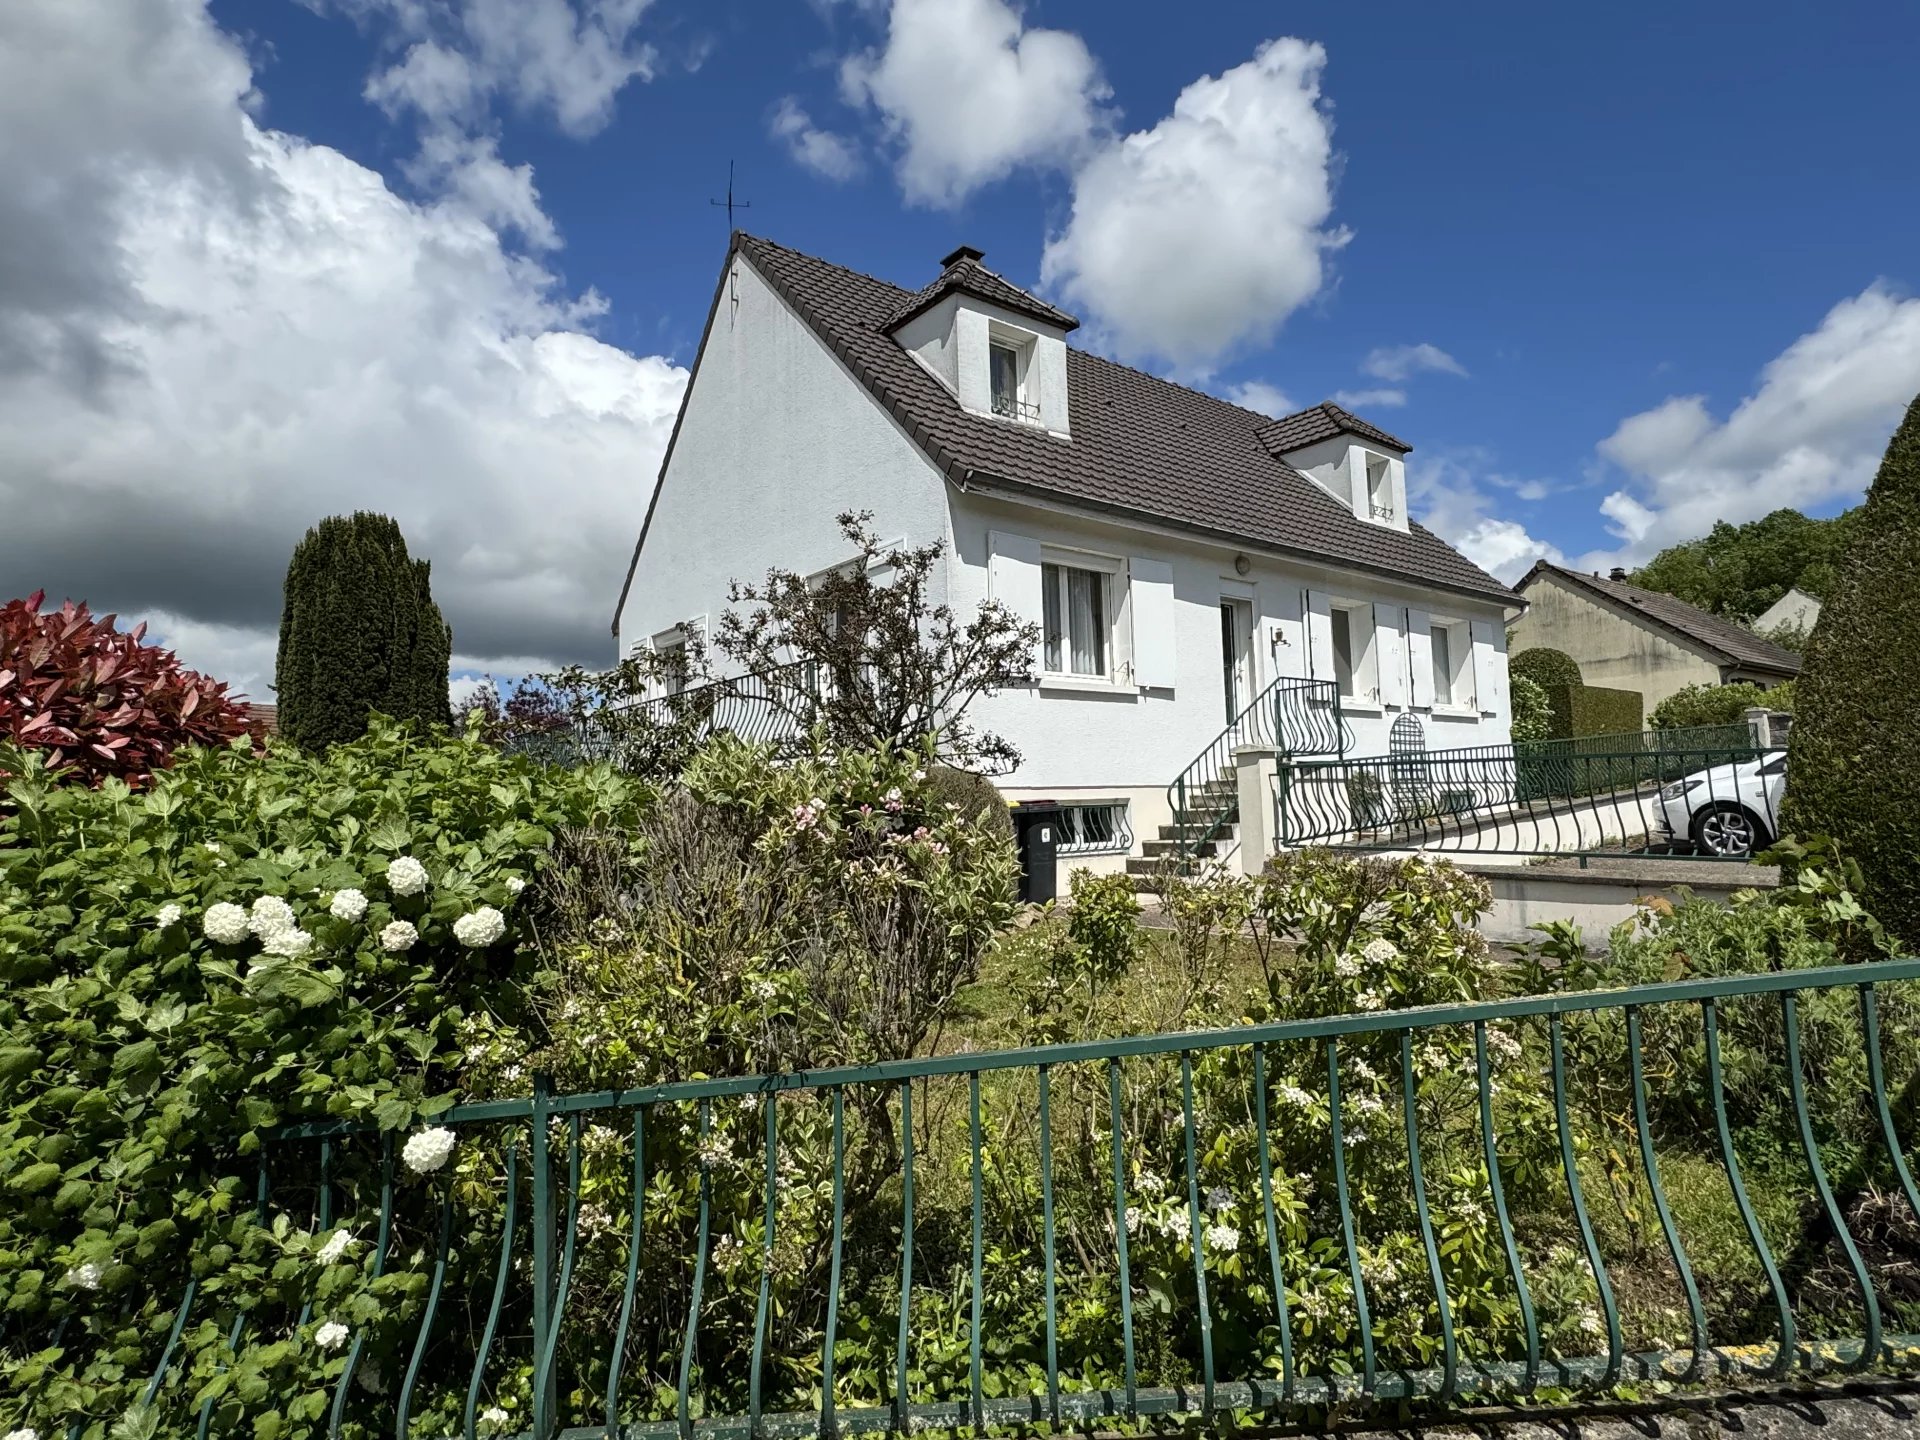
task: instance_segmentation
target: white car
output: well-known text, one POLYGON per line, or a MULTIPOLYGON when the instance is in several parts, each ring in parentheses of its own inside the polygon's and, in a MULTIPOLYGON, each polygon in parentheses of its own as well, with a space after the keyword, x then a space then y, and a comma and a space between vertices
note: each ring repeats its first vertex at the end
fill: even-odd
POLYGON ((1749 760, 1710 767, 1667 784, 1659 791, 1654 815, 1667 843, 1690 843, 1704 853, 1731 858, 1745 856, 1766 848, 1778 835, 1780 806, 1785 784, 1787 756, 1784 751, 1772 751, 1749 760))

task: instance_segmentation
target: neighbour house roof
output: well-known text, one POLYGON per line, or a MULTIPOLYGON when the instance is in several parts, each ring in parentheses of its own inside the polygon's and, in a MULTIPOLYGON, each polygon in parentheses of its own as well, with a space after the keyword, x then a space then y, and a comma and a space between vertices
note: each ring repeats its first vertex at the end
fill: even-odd
POLYGON ((1730 665, 1786 676, 1799 674, 1802 658, 1792 651, 1763 639, 1742 626, 1668 594, 1631 585, 1618 578, 1607 578, 1539 561, 1516 587, 1523 593, 1543 575, 1552 575, 1620 607, 1637 612, 1653 625, 1674 632, 1730 665))
POLYGON ((1342 434, 1356 435, 1405 454, 1413 448, 1405 442, 1331 402, 1322 403, 1271 422, 1260 431, 1261 442, 1279 456, 1294 452, 1342 434))
MULTIPOLYGON (((1014 421, 972 413, 890 333, 904 318, 932 302, 941 284, 976 295, 990 281, 1021 300, 1016 308, 1000 290, 984 297, 1068 328, 1075 321, 979 266, 979 251, 955 251, 932 287, 916 292, 737 231, 732 247, 752 265, 951 481, 963 488, 1027 499, 1041 498, 1348 569, 1359 569, 1511 605, 1520 597, 1424 527, 1412 523, 1408 532, 1359 519, 1324 488, 1280 459, 1264 435, 1281 421, 1071 347, 1066 350, 1071 440, 1014 421)), ((1404 450, 1407 446, 1335 406, 1319 406, 1320 420, 1404 450)), ((629 585, 646 535, 644 526, 628 574, 629 585)), ((660 471, 663 481, 674 448, 671 439, 660 471)))

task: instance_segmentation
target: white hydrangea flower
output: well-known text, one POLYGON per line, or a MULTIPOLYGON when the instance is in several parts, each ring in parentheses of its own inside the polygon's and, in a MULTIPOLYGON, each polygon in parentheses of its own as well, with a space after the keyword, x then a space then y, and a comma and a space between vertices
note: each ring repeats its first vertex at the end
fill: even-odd
POLYGON ((161 906, 154 917, 159 928, 166 929, 179 922, 182 916, 182 909, 178 904, 168 903, 161 906))
POLYGON ((208 908, 203 917, 203 932, 207 938, 219 944, 228 945, 241 943, 250 937, 251 931, 247 914, 239 905, 229 902, 220 902, 208 908))
POLYGON ((38 1431, 30 1427, 21 1427, 8 1432, 0 1440, 39 1440, 38 1431))
POLYGON ((517 876, 507 878, 505 887, 510 895, 517 896, 526 889, 526 880, 517 876))
POLYGON ((492 1428, 501 1428, 510 1423, 510 1417, 507 1411, 496 1405, 489 1407, 481 1412, 479 1419, 481 1423, 492 1428))
POLYGON ((456 919, 452 927, 455 939, 461 944, 475 948, 486 947, 498 942, 507 931, 502 913, 490 906, 481 906, 477 910, 456 919))
POLYGON ((1383 965, 1399 957, 1400 952, 1393 943, 1382 936, 1369 942, 1362 950, 1362 955, 1365 960, 1374 965, 1383 965))
POLYGON ((404 920, 393 920, 383 927, 380 933, 380 942, 384 950, 391 953, 401 953, 410 949, 418 940, 418 933, 413 924, 404 920))
POLYGON ((355 1243, 350 1233, 344 1229, 335 1231, 319 1248, 315 1253, 316 1262, 324 1266, 329 1266, 339 1263, 349 1252, 355 1243))
POLYGON ((254 900, 250 909, 249 925, 252 934, 264 941, 275 934, 296 928, 296 917, 290 905, 282 897, 262 895, 254 900))
POLYGON ((84 1291, 94 1291, 100 1288, 103 1275, 102 1265, 93 1261, 88 1261, 67 1272, 63 1281, 71 1288, 84 1291))
POLYGON ((1238 1250, 1241 1238, 1240 1230, 1230 1225, 1219 1222, 1207 1227, 1204 1233, 1206 1246, 1210 1249, 1223 1253, 1229 1253, 1238 1250))
POLYGON ((395 895, 410 896, 422 893, 430 883, 426 868, 415 858, 403 856, 390 861, 386 871, 386 877, 389 888, 395 895))
POLYGON ((417 1174, 424 1174, 439 1170, 444 1166, 454 1150, 456 1141, 453 1131, 444 1127, 437 1127, 412 1134, 403 1148, 402 1158, 407 1167, 417 1174))
POLYGON ((348 887, 335 892, 329 907, 329 913, 335 918, 350 922, 357 922, 363 918, 368 904, 366 895, 357 888, 348 887))
POLYGON ((264 938, 262 948, 265 954, 284 958, 297 959, 306 954, 313 942, 313 937, 310 933, 298 928, 275 930, 264 938))
POLYGON ((313 1338, 316 1345, 323 1350, 335 1350, 344 1345, 349 1337, 348 1328, 341 1323, 336 1321, 328 1321, 315 1330, 313 1338))

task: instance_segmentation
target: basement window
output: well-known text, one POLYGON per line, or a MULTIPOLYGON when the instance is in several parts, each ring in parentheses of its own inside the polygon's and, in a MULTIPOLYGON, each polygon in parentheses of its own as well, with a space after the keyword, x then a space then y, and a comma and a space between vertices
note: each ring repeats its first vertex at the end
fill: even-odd
POLYGON ((1124 801, 1103 801, 1091 803, 1067 805, 1059 813, 1059 839, 1057 854, 1125 853, 1133 848, 1133 836, 1128 819, 1128 804, 1124 801))

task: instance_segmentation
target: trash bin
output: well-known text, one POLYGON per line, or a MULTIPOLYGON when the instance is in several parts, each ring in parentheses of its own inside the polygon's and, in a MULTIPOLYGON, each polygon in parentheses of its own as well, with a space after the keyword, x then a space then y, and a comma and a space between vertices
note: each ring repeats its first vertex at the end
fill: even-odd
POLYGON ((1054 899, 1056 895, 1056 862, 1059 837, 1059 803, 1049 800, 1019 802, 1010 807, 1015 829, 1016 847, 1021 869, 1019 894, 1022 901, 1040 903, 1054 899))

